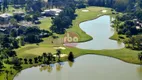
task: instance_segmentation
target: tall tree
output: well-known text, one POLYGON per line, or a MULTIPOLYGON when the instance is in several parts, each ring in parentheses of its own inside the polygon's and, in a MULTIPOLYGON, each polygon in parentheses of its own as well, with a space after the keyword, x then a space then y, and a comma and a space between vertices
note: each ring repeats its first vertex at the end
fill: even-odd
POLYGON ((7 8, 8 10, 8 0, 3 0, 3 11, 4 13, 7 8))

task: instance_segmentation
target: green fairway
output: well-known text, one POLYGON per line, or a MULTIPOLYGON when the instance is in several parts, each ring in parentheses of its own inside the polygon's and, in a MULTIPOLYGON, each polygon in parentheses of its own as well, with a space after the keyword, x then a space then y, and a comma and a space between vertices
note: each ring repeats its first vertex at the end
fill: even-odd
POLYGON ((52 25, 51 21, 52 21, 50 17, 48 17, 40 20, 41 22, 41 24, 37 25, 41 28, 39 29, 50 30, 50 26, 52 25))

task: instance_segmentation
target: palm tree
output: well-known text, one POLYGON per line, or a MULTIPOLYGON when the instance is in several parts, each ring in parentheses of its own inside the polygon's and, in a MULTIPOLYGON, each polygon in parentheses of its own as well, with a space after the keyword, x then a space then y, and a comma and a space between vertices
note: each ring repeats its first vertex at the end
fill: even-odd
POLYGON ((25 57, 24 61, 26 65, 27 63, 27 59, 25 57))
POLYGON ((138 54, 138 58, 141 62, 142 61, 142 52, 138 54))
POLYGON ((73 62, 74 61, 74 57, 73 52, 70 52, 68 56, 68 60, 73 62))
POLYGON ((32 59, 29 59, 29 63, 32 64, 32 59))
POLYGON ((48 54, 44 53, 42 55, 44 59, 44 63, 45 62, 47 55, 48 54))
POLYGON ((39 56, 37 57, 39 62, 42 62, 42 56, 39 56))
POLYGON ((19 60, 22 64, 22 60, 24 59, 20 58, 19 59, 19 60))
POLYGON ((52 54, 50 53, 48 53, 47 56, 49 62, 52 61, 52 54))
POLYGON ((36 56, 34 59, 35 63, 38 63, 38 58, 36 56))
POLYGON ((60 57, 61 51, 60 49, 55 50, 57 51, 56 55, 58 56, 58 60, 60 61, 60 57))

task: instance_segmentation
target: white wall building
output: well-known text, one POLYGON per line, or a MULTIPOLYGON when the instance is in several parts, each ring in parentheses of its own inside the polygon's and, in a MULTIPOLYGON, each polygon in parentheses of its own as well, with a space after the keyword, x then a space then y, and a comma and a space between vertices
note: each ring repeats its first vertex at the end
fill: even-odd
POLYGON ((59 13, 63 10, 59 9, 58 9, 54 8, 56 9, 51 9, 43 10, 45 11, 41 13, 49 16, 54 16, 59 15, 59 13))

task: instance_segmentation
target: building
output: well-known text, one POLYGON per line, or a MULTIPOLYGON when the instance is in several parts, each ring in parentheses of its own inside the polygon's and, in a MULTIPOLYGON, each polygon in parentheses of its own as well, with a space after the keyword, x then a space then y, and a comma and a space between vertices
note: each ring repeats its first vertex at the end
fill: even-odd
POLYGON ((59 15, 59 13, 63 10, 59 9, 46 9, 48 10, 43 10, 45 11, 40 13, 47 16, 54 16, 59 15))
POLYGON ((25 13, 21 11, 17 11, 13 12, 14 17, 15 15, 23 17, 25 16, 25 13))
POLYGON ((13 16, 11 14, 5 13, 3 14, 1 14, 0 17, 0 25, 2 25, 9 24, 10 18, 13 16))

